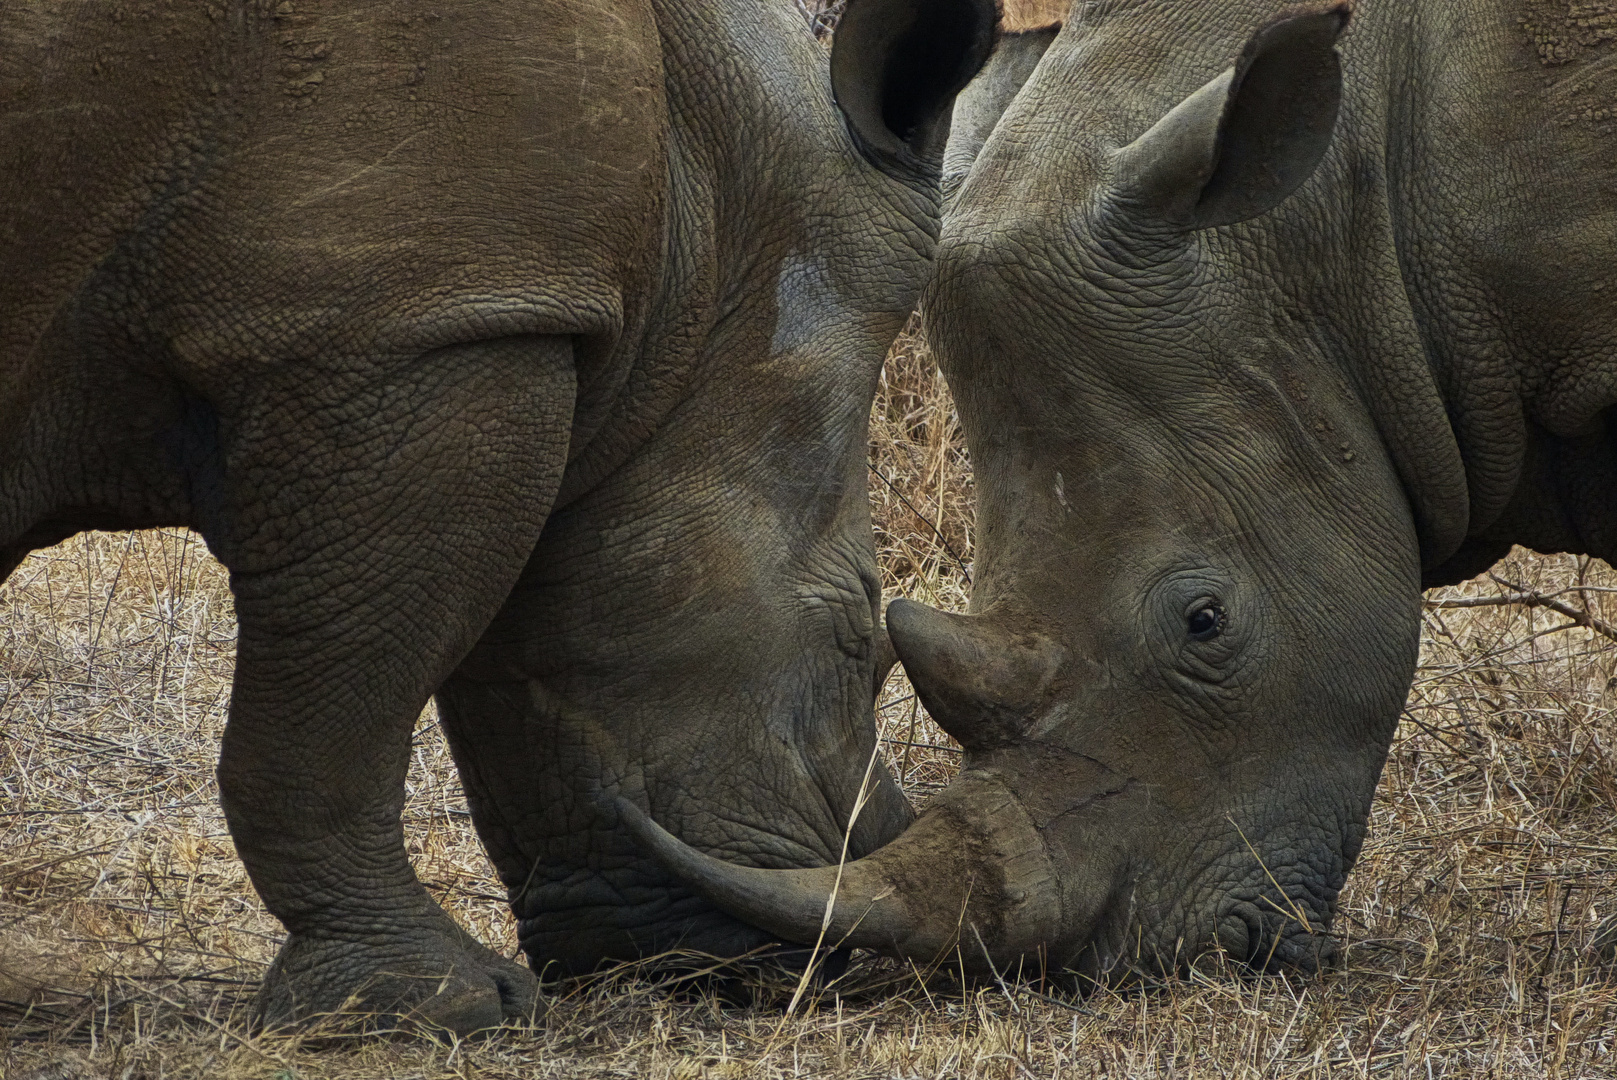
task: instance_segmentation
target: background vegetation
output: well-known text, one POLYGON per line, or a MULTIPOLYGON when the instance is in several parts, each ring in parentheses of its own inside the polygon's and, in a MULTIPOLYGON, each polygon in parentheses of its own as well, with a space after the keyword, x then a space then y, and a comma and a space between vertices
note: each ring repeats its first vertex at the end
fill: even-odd
MULTIPOLYGON (((1587 950, 1594 926, 1613 904, 1617 650, 1603 621, 1617 578, 1604 564, 1517 552, 1486 577, 1429 599, 1421 665, 1374 811, 1370 841, 1343 897, 1337 929, 1347 943, 1345 969, 1312 979, 1237 978, 1214 959, 1189 979, 1142 991, 1055 1003, 1023 988, 923 985, 891 964, 863 957, 846 978, 784 1013, 792 987, 756 980, 751 1004, 632 968, 552 987, 535 1025, 469 1044, 249 1035, 244 1007, 280 936, 236 861, 217 803, 212 771, 226 708, 235 630, 224 574, 192 535, 176 532, 87 536, 33 556, 0 591, 0 1070, 5 1080, 232 1078, 828 1077, 1599 1076, 1617 1073, 1617 980, 1587 950)), ((907 334, 893 351, 871 419, 871 491, 887 592, 962 609, 971 559, 971 475, 949 396, 922 344, 907 334)), ((429 709, 418 729, 407 816, 412 854, 427 886, 483 940, 514 953, 515 941, 499 888, 473 834, 447 751, 429 709)), ((879 710, 888 763, 918 801, 949 779, 959 755, 895 674, 879 710)))

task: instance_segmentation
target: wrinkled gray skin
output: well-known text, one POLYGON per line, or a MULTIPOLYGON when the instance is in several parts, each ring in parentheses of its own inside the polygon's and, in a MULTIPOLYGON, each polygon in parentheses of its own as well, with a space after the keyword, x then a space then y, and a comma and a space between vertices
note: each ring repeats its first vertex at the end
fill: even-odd
MULTIPOLYGON (((927 708, 967 746, 964 773, 897 842, 846 868, 831 935, 925 959, 959 944, 967 964, 1063 966, 1102 976, 1135 964, 1172 971, 1216 943, 1256 967, 1312 967, 1332 951, 1322 931, 1363 840, 1367 812, 1416 660, 1420 589, 1479 573, 1511 545, 1617 556, 1617 464, 1609 415, 1617 385, 1617 43, 1544 13, 1567 6, 1486 0, 1362 0, 1337 51, 1346 8, 1318 4, 1275 23, 1270 2, 1079 2, 1020 88, 985 77, 957 101, 957 118, 1002 112, 950 206, 923 312, 970 441, 977 486, 978 558, 971 616, 947 616, 901 601, 888 608, 889 633, 927 708)), ((817 932, 830 871, 762 873, 717 866, 636 820, 635 831, 714 899, 798 942, 817 932)))
POLYGON ((1059 30, 1059 24, 1045 28, 1022 32, 1002 33, 993 53, 972 83, 955 100, 942 168, 942 187, 947 206, 970 171, 985 142, 992 133, 1007 105, 1022 88, 1059 30))
MULTIPOLYGON (((912 307, 936 238, 937 172, 950 102, 990 47, 993 8, 977 1, 855 0, 833 87, 825 54, 788 3, 532 0, 493 5, 109 1, 8 5, 0 17, 0 578, 31 551, 83 530, 192 525, 230 572, 240 623, 239 657, 218 779, 233 838, 261 896, 289 933, 259 1000, 267 1023, 356 1004, 466 1032, 530 1009, 535 976, 474 942, 432 900, 412 872, 399 822, 413 721, 435 691, 478 828, 510 893, 531 965, 567 972, 678 946, 732 955, 770 940, 674 882, 599 806, 602 786, 650 810, 697 848, 760 867, 804 867, 835 860, 873 746, 872 687, 886 672, 864 480, 865 419, 883 352, 912 307)), ((864 854, 901 831, 911 811, 880 769, 850 846, 864 854)))

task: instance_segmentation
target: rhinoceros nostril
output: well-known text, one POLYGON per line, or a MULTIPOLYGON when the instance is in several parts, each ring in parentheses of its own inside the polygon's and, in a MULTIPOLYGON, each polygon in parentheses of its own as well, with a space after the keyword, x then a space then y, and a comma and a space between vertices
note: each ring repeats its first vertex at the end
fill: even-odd
POLYGON ((1285 936, 1276 951, 1272 968, 1286 968, 1310 975, 1341 966, 1341 943, 1325 933, 1300 931, 1285 936))
POLYGON ((1219 921, 1216 934, 1217 944, 1231 959, 1243 964, 1250 963, 1263 936, 1261 924, 1244 904, 1225 914, 1219 921))
POLYGON ((1218 923, 1217 943, 1232 960, 1257 972, 1275 973, 1284 970, 1293 970, 1308 974, 1336 965, 1340 958, 1340 945, 1334 938, 1299 924, 1294 917, 1266 912, 1251 904, 1243 902, 1232 906, 1218 923))

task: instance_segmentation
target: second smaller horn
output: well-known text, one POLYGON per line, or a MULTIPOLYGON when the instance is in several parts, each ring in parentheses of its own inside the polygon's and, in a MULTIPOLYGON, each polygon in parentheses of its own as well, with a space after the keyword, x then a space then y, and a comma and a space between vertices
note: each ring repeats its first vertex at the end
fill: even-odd
POLYGON ((1015 632, 999 625, 991 617, 948 614, 901 598, 889 604, 886 617, 888 635, 923 705, 940 727, 969 749, 986 749, 1014 742, 1026 733, 1026 725, 1039 704, 1050 697, 1066 660, 1066 651, 1060 644, 1036 632, 1015 632))

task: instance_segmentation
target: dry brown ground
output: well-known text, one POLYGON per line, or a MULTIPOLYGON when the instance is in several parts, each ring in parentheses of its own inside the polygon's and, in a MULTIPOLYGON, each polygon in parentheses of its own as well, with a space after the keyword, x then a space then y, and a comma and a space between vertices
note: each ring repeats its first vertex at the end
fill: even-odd
MULTIPOLYGON (((779 988, 762 987, 763 1004, 737 1006, 628 971, 553 987, 536 1025, 459 1047, 418 1040, 339 1040, 317 1047, 297 1038, 252 1036, 242 1024, 244 1004, 280 936, 247 884, 218 811, 211 773, 227 699, 235 629, 223 573, 188 533, 88 536, 32 557, 0 592, 0 1058, 4 1080, 302 1077, 813 1076, 852 1077, 1595 1076, 1617 1074, 1617 981, 1585 951, 1595 922, 1611 910, 1617 849, 1608 825, 1617 799, 1613 681, 1617 644, 1539 605, 1428 609, 1421 669, 1375 807, 1371 837, 1342 901, 1339 930, 1348 943, 1346 968, 1313 980, 1239 979, 1217 969, 1145 992, 1093 996, 1076 1008, 1042 1001, 1023 990, 926 988, 871 960, 788 1019, 779 988)), ((893 355, 873 417, 872 493, 888 593, 961 608, 971 556, 970 478, 947 394, 923 348, 905 338, 893 355)), ((412 850, 422 879, 482 939, 514 952, 511 923, 470 825, 446 749, 429 713, 419 729, 408 813, 412 850)), ((947 780, 958 757, 896 676, 880 710, 889 763, 918 798, 947 780)), ((1495 573, 1545 594, 1579 584, 1612 590, 1617 578, 1605 565, 1517 553, 1495 573)), ((1562 593, 1562 601, 1614 617, 1605 592, 1562 593)), ((1484 578, 1446 595, 1495 596, 1507 588, 1484 578)))

